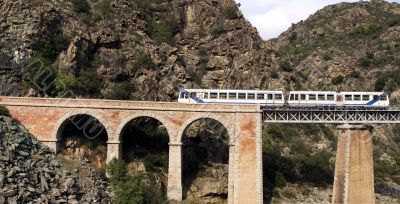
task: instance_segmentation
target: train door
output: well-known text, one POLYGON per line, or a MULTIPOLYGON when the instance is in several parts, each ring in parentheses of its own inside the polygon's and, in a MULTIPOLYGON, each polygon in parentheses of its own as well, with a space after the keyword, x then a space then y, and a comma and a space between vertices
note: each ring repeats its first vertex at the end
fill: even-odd
POLYGON ((337 94, 337 96, 336 100, 337 98, 336 102, 337 106, 343 106, 344 104, 344 98, 342 94, 337 94))

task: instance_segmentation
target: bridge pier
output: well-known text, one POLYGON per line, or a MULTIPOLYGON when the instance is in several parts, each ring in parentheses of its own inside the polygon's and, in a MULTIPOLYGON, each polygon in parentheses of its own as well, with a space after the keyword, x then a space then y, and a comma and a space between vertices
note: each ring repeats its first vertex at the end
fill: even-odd
POLYGON ((122 159, 122 150, 120 141, 108 141, 107 144, 107 154, 106 163, 108 163, 114 159, 122 159))
POLYGON ((375 203, 374 190, 373 159, 371 128, 371 126, 359 125, 343 125, 338 127, 339 131, 337 149, 334 183, 333 189, 332 204, 355 204, 362 203, 364 204, 375 203))
POLYGON ((182 147, 182 143, 178 142, 170 142, 169 145, 169 162, 168 177, 167 198, 170 200, 174 200, 181 201, 182 199, 182 147))

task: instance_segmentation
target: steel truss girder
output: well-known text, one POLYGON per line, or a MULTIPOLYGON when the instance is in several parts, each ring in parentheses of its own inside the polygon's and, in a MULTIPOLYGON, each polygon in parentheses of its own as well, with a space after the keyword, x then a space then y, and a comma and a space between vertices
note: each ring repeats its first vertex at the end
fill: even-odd
POLYGON ((300 110, 292 109, 284 109, 273 109, 263 110, 263 121, 267 123, 322 123, 345 124, 377 124, 396 123, 400 123, 400 109, 396 110, 391 109, 389 110, 324 110, 298 109, 300 110))

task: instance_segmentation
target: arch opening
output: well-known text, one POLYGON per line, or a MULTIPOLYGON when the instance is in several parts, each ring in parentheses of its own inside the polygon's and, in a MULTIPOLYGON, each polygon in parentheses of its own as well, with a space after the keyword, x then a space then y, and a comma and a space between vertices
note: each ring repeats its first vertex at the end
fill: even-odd
POLYGON ((95 167, 95 169, 102 173, 105 173, 106 160, 107 156, 107 146, 108 134, 103 124, 96 118, 90 115, 86 114, 78 114, 69 117, 62 123, 57 132, 57 138, 58 142, 57 147, 57 153, 64 155, 71 158, 86 159, 95 167))
POLYGON ((163 203, 166 199, 168 176, 169 148, 169 136, 168 131, 164 125, 158 120, 151 117, 143 116, 132 119, 123 127, 120 135, 120 139, 122 143, 122 158, 127 166, 128 174, 132 176, 139 176, 141 179, 144 195, 143 195, 145 203, 163 203))
POLYGON ((229 151, 229 135, 225 126, 221 123, 214 119, 208 118, 201 118, 193 122, 186 127, 182 136, 182 175, 183 199, 195 202, 198 200, 214 203, 227 203, 228 193, 229 151))

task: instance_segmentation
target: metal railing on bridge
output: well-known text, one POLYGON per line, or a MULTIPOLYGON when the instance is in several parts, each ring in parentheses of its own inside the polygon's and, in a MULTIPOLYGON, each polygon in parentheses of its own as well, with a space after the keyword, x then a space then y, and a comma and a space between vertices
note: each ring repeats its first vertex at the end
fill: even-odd
POLYGON ((352 107, 266 107, 262 108, 263 114, 263 121, 267 123, 321 123, 344 124, 377 124, 400 123, 400 106, 392 106, 388 108, 374 108, 352 107))

